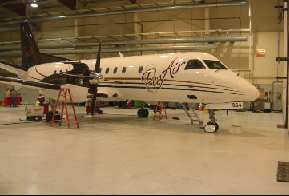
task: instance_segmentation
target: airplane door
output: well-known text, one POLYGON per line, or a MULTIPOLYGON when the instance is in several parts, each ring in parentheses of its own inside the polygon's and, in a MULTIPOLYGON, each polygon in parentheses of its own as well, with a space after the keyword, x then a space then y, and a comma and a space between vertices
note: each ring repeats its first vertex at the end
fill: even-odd
POLYGON ((155 64, 150 64, 152 65, 147 65, 147 67, 146 68, 143 77, 144 75, 144 80, 146 88, 148 93, 157 93, 156 80, 156 76, 155 78, 156 72, 156 68, 155 64))

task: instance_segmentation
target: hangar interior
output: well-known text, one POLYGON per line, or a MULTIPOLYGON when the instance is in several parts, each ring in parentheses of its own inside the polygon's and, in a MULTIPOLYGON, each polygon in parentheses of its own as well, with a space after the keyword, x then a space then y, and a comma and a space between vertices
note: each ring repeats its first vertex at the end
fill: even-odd
MULTIPOLYGON (((151 109, 147 119, 137 117, 137 108, 127 109, 116 109, 107 105, 103 108, 104 114, 89 118, 83 106, 79 105, 75 106, 80 128, 76 128, 74 119, 70 120, 72 126, 69 130, 64 119, 61 128, 56 124, 50 127, 48 122, 39 122, 25 121, 25 106, 34 104, 42 93, 41 90, 0 83, 1 118, 0 139, 0 194, 285 194, 289 195, 288 182, 277 182, 278 161, 289 162, 288 141, 288 97, 286 91, 287 61, 276 61, 276 57, 287 57, 287 11, 283 9, 288 3, 284 0, 109 0, 0 0, 0 60, 21 66, 22 62, 21 41, 19 23, 27 20, 30 24, 34 36, 41 52, 76 61, 84 59, 96 59, 100 40, 102 41, 101 59, 121 56, 143 56, 153 54, 195 52, 209 53, 216 57, 233 71, 254 85, 260 92, 260 97, 244 111, 222 110, 216 112, 216 117, 221 126, 217 133, 206 133, 196 124, 192 124, 184 111, 167 108, 168 120, 153 121, 154 114, 151 109), (20 106, 15 108, 5 107, 6 92, 13 86, 19 91, 22 100, 20 106), (229 134, 232 125, 242 126, 243 134, 229 134), (180 120, 172 119, 177 116, 180 120)), ((1 68, 0 75, 4 77, 18 77, 1 68)), ((208 119, 208 114, 198 111, 202 119, 208 119)), ((73 110, 69 107, 69 116, 73 119, 73 110)), ((173 107, 175 103, 167 103, 173 107)))

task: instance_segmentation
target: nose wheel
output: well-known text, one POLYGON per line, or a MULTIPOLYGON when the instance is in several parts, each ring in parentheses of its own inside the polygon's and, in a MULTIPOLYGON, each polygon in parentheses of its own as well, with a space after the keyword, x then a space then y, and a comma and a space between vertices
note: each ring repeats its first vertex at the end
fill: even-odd
POLYGON ((216 131, 219 129, 219 125, 215 122, 215 123, 211 121, 209 121, 205 127, 205 132, 212 133, 218 132, 216 131))
POLYGON ((209 111, 209 118, 212 120, 206 123, 208 124, 205 126, 205 132, 212 133, 218 132, 216 131, 219 129, 219 125, 214 121, 216 121, 215 116, 215 110, 211 109, 207 111, 209 111))

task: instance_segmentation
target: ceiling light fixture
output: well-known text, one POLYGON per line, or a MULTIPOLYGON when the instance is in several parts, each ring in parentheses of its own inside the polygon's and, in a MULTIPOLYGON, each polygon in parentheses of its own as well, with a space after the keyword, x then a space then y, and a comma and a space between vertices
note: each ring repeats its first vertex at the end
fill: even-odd
POLYGON ((32 5, 31 3, 31 7, 36 8, 38 7, 38 4, 33 3, 32 5))

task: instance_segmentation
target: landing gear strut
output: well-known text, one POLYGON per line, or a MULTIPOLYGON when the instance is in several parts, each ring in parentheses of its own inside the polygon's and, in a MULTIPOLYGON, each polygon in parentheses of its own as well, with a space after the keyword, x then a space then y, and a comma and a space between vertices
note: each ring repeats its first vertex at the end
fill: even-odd
POLYGON ((212 120, 206 123, 208 124, 205 126, 205 132, 215 133, 219 129, 219 125, 214 121, 216 121, 215 116, 215 110, 211 109, 208 110, 209 114, 209 118, 212 120))
POLYGON ((144 104, 146 103, 142 102, 142 108, 138 110, 137 115, 138 113, 138 117, 148 117, 149 113, 147 109, 144 109, 144 104))

